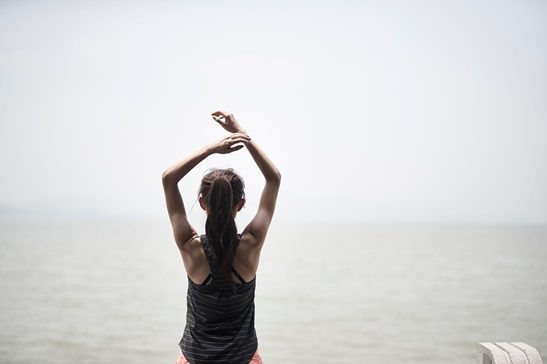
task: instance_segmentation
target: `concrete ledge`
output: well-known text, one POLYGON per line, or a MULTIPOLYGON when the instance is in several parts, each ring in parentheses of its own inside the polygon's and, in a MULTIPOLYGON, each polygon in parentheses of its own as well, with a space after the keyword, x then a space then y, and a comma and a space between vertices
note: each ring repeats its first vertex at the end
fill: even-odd
POLYGON ((538 351, 533 347, 525 343, 517 342, 508 343, 504 342, 493 343, 487 342, 478 343, 478 364, 543 364, 542 360, 538 351))

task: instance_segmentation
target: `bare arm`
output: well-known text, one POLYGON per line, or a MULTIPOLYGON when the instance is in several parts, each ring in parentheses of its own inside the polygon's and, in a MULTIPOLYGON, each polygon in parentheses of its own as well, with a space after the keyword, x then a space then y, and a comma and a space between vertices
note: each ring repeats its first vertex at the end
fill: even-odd
POLYGON ((257 213, 244 230, 256 238, 256 242, 259 246, 263 245, 275 210, 276 202, 281 180, 281 175, 279 171, 270 159, 266 155, 262 149, 257 145, 255 141, 251 140, 245 144, 249 152, 255 161, 265 178, 265 184, 261 196, 257 213))
POLYGON ((191 240, 197 233, 188 221, 183 201, 178 186, 178 182, 192 169, 200 162, 206 158, 211 152, 208 147, 204 147, 165 170, 162 175, 162 181, 169 218, 172 226, 174 236, 177 246, 181 249, 187 241, 191 240))
MULTIPOLYGON (((276 202, 281 180, 281 174, 274 164, 267 156, 263 150, 258 146, 254 140, 244 141, 244 143, 266 180, 261 196, 257 213, 242 233, 246 232, 253 236, 258 247, 262 247, 274 213, 276 202)), ((247 133, 239 124, 233 115, 223 111, 218 111, 213 114, 213 119, 219 123, 225 130, 235 133, 247 133)))
POLYGON ((233 134, 200 149, 192 154, 184 158, 164 171, 162 175, 162 181, 168 213, 173 230, 174 237, 178 247, 180 249, 198 233, 195 230, 188 221, 183 201, 178 186, 179 181, 198 164, 208 156, 215 153, 226 154, 241 149, 243 145, 234 146, 234 144, 246 141, 250 139, 248 136, 241 134, 233 134))

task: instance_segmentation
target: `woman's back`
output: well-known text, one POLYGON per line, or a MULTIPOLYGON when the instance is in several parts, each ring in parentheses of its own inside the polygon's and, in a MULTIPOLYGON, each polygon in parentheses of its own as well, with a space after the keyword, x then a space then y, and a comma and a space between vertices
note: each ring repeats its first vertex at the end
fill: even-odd
POLYGON ((181 350, 185 356, 192 364, 207 363, 221 361, 226 364, 249 363, 259 344, 254 326, 255 311, 254 300, 256 278, 246 283, 234 268, 234 272, 240 283, 230 283, 220 270, 220 263, 214 252, 206 235, 201 235, 200 239, 210 267, 210 274, 203 283, 197 284, 188 276, 187 311, 187 321, 184 333, 179 343, 181 350))

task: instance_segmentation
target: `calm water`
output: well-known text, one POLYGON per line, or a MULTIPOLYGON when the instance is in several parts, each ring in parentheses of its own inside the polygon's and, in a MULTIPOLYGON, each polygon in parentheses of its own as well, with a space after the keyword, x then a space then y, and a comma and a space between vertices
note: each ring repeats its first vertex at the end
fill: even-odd
MULTIPOLYGON (((334 225, 319 224, 295 225, 273 222, 261 260, 257 281, 256 304, 256 324, 261 355, 266 363, 476 363, 476 343, 480 341, 524 341, 537 348, 545 359, 547 352, 547 227, 334 225)), ((186 276, 167 221, 160 222, 109 220, 4 220, 0 222, 0 363, 174 363, 185 322, 186 276)))

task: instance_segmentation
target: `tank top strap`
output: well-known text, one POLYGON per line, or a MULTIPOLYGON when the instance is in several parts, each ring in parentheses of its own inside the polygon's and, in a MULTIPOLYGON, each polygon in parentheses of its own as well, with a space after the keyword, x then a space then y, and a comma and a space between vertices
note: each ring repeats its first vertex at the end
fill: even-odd
POLYGON ((247 283, 232 265, 231 268, 231 269, 234 274, 239 280, 242 284, 246 284, 247 283))

